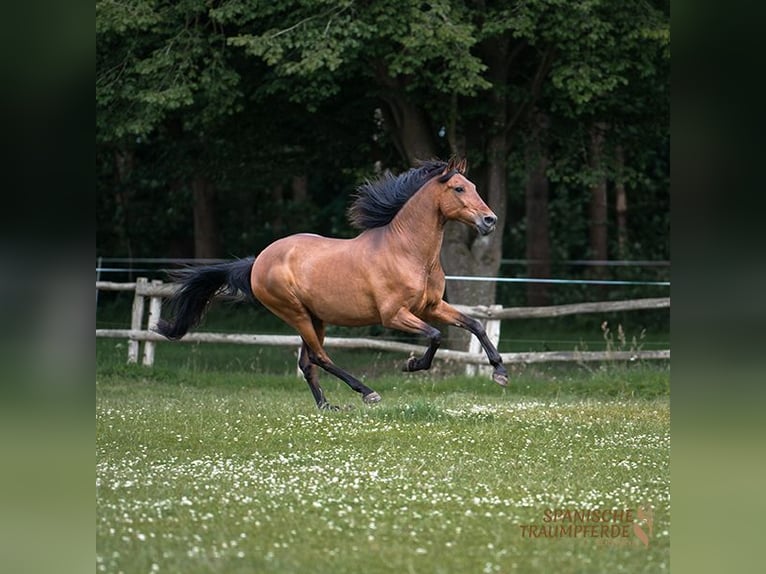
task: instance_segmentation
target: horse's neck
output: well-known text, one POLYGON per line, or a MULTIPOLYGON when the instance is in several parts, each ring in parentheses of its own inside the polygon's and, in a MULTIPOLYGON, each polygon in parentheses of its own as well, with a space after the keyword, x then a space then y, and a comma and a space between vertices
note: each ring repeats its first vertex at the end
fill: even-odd
POLYGON ((388 226, 394 247, 401 253, 409 255, 418 259, 427 267, 432 267, 438 263, 444 232, 444 221, 429 189, 421 189, 407 201, 388 226))

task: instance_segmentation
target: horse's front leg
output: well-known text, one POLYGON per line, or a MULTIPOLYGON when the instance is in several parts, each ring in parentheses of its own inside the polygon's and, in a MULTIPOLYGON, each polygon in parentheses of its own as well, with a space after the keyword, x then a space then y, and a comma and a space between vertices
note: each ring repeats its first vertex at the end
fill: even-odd
POLYGON ((508 373, 502 362, 502 358, 496 347, 492 343, 489 339, 483 326, 479 321, 460 312, 442 300, 436 305, 429 308, 424 316, 429 321, 445 323, 463 328, 469 331, 477 337, 488 358, 490 364, 494 367, 493 380, 498 384, 502 386, 507 386, 508 382, 508 373))
POLYGON ((435 354, 441 343, 441 335, 440 331, 423 321, 406 308, 401 308, 394 316, 382 321, 385 327, 399 330, 411 333, 418 333, 426 336, 429 340, 429 346, 423 356, 419 357, 410 357, 402 370, 406 372, 413 372, 421 370, 426 370, 430 368, 435 354))

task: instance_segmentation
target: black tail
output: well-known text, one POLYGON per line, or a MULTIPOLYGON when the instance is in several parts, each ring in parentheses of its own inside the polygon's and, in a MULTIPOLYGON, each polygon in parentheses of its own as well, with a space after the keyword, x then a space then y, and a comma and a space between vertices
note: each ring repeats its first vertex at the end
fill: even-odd
POLYGON ((174 312, 174 321, 159 320, 156 331, 169 339, 179 340, 192 328, 199 324, 212 298, 223 288, 225 293, 235 295, 240 292, 253 301, 249 275, 255 258, 250 258, 214 265, 189 268, 173 273, 172 278, 181 284, 180 289, 174 294, 169 303, 174 312))

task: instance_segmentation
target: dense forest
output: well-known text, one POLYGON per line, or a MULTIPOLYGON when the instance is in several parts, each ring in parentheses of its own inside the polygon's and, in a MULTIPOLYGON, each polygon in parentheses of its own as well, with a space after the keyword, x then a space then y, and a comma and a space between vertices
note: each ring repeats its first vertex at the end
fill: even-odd
MULTIPOLYGON (((426 158, 467 157, 470 177, 499 218, 499 231, 486 239, 460 224, 448 227, 442 258, 448 274, 497 276, 504 258, 527 260, 514 274, 550 278, 557 262, 571 260, 669 260, 669 80, 670 58, 669 2, 633 0, 423 1, 281 0, 250 2, 243 0, 126 0, 96 3, 96 93, 97 255, 111 257, 240 257, 254 254, 280 236, 305 231, 348 238, 354 233, 345 216, 356 186, 388 170, 398 173, 426 158)), ((492 283, 452 282, 447 285, 450 300, 491 303, 497 294, 492 283)), ((529 305, 552 301, 547 285, 531 285, 525 294, 529 305)), ((606 277, 605 267, 587 267, 591 276, 606 277)))

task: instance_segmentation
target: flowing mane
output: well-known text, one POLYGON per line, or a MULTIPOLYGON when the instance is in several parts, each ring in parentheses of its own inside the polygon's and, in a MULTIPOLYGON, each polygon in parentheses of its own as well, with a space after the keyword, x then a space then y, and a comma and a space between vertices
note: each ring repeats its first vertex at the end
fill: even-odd
MULTIPOLYGON (((446 162, 437 160, 423 161, 419 166, 411 169, 399 175, 395 176, 388 172, 376 180, 366 182, 358 188, 354 201, 348 211, 348 217, 350 222, 355 228, 364 230, 384 226, 391 222, 403 205, 422 187, 431 179, 439 175, 450 165, 446 162)), ((452 176, 452 172, 446 175, 452 176)))

